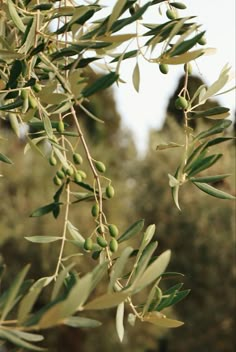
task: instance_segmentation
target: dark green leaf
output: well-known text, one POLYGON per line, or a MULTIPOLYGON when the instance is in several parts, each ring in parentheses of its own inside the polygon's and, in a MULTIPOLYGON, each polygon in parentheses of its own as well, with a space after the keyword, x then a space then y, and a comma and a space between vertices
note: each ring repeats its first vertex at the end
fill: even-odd
POLYGON ((159 311, 163 310, 163 309, 176 304, 185 298, 190 292, 190 290, 184 290, 179 292, 177 291, 172 292, 169 297, 166 297, 162 298, 162 299, 159 305, 158 305, 156 310, 159 311))
POLYGON ((233 196, 225 192, 219 190, 211 186, 206 183, 197 182, 193 182, 193 184, 197 186, 199 189, 208 194, 212 196, 217 198, 231 200, 235 200, 236 198, 236 197, 233 196))
POLYGON ((149 2, 145 4, 145 5, 141 7, 131 16, 127 18, 118 20, 112 24, 111 29, 112 33, 113 33, 136 21, 137 20, 144 14, 147 9, 152 3, 150 0, 149 2))
POLYGON ((22 106, 23 102, 24 101, 20 98, 16 99, 14 102, 4 105, 0 106, 0 110, 5 111, 9 111, 18 107, 22 106))
POLYGON ((214 126, 209 129, 198 134, 195 138, 195 139, 199 139, 199 140, 210 136, 216 134, 221 133, 226 129, 232 124, 232 121, 228 120, 223 120, 225 121, 220 121, 215 124, 214 126))
POLYGON ((208 176, 202 177, 198 177, 196 178, 192 177, 191 176, 190 181, 195 182, 212 183, 217 182, 221 180, 226 178, 227 177, 231 175, 229 174, 221 174, 223 175, 208 176))
POLYGON ((173 51, 170 51, 170 56, 172 57, 174 56, 183 54, 189 50, 194 46, 196 45, 196 44, 205 33, 205 31, 202 32, 198 34, 194 37, 188 40, 182 42, 178 45, 177 46, 173 51))
POLYGON ((99 58, 97 57, 92 57, 90 58, 83 58, 75 60, 69 64, 63 67, 63 70, 69 70, 73 67, 75 69, 79 68, 83 68, 87 66, 89 64, 97 60, 99 60, 99 58))
POLYGON ((143 228, 144 224, 144 220, 142 219, 141 219, 132 224, 118 239, 119 244, 120 243, 129 239, 138 234, 143 228))
POLYGON ((13 163, 8 157, 1 153, 0 154, 0 161, 10 164, 14 164, 13 163))
POLYGON ((219 137, 214 139, 213 139, 207 142, 206 146, 204 147, 206 148, 210 147, 214 145, 229 141, 235 138, 236 137, 219 137))
POLYGON ((126 59, 132 58, 137 56, 138 52, 138 50, 133 50, 128 52, 127 51, 124 55, 122 54, 117 54, 117 58, 116 56, 111 62, 112 63, 119 61, 119 60, 121 57, 122 56, 123 56, 122 59, 123 62, 126 59))
POLYGON ((42 216, 51 212, 53 212, 53 210, 58 206, 63 204, 60 202, 54 202, 39 208, 34 211, 30 216, 31 217, 38 217, 42 216))
POLYGON ((217 106, 218 107, 211 108, 204 111, 191 111, 191 113, 189 115, 190 118, 209 117, 207 116, 219 115, 224 114, 230 111, 230 109, 229 108, 217 106))
POLYGON ((188 176, 189 177, 193 176, 200 172, 209 168, 217 162, 223 155, 224 154, 216 154, 203 158, 199 158, 191 165, 187 168, 188 176))
POLYGON ((88 97, 92 95, 98 91, 101 90, 105 89, 111 86, 114 82, 118 80, 119 76, 119 75, 114 72, 112 72, 98 79, 91 85, 83 89, 81 94, 82 94, 83 97, 88 97))

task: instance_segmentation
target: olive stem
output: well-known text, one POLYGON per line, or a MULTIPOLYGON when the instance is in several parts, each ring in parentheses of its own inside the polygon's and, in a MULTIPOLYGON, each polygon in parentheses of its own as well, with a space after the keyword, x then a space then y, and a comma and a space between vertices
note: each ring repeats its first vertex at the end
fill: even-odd
MULTIPOLYGON (((72 105, 71 110, 71 111, 78 133, 85 151, 86 156, 93 174, 95 180, 98 188, 98 195, 99 215, 99 223, 101 230, 103 227, 103 223, 102 219, 103 215, 103 209, 102 194, 102 190, 99 176, 94 165, 93 160, 89 151, 89 149, 83 134, 82 130, 78 121, 74 107, 72 105)), ((106 254, 109 261, 109 267, 113 266, 112 265, 112 262, 111 257, 109 251, 109 250, 106 246, 106 254)), ((104 238, 104 234, 102 234, 103 236, 104 238)))

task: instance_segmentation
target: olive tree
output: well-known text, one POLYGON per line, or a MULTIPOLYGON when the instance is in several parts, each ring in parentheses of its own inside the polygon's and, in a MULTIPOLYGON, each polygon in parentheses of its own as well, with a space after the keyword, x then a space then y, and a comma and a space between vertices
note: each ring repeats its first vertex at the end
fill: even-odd
MULTIPOLYGON (((10 124, 18 139, 24 133, 26 138, 25 153, 36 152, 46 160, 45 166, 55 170, 52 200, 49 204, 39 204, 39 208, 32 210, 31 217, 36 218, 47 215, 63 219, 63 226, 57 230, 60 235, 28 236, 23 239, 35 243, 60 244, 57 262, 49 277, 42 277, 33 283, 26 279, 29 265, 18 271, 10 287, 0 295, 1 322, 0 329, 0 339, 25 349, 44 350, 35 343, 43 341, 43 331, 63 324, 77 328, 85 327, 92 328, 99 326, 101 322, 91 318, 92 311, 116 308, 116 330, 121 343, 124 336, 125 327, 124 316, 128 313, 128 322, 134 327, 136 320, 162 327, 173 328, 181 326, 183 322, 167 317, 164 310, 182 300, 190 292, 178 283, 166 289, 162 290, 162 279, 180 275, 166 270, 171 257, 171 251, 157 252, 157 241, 153 241, 156 225, 149 225, 145 230, 143 218, 129 225, 120 233, 114 219, 108 219, 104 209, 104 202, 114 202, 115 189, 104 161, 93 158, 93 147, 89 147, 80 120, 81 112, 98 123, 103 123, 102 116, 95 116, 89 109, 89 99, 97 93, 112 86, 123 84, 120 68, 129 59, 135 59, 133 74, 133 86, 138 92, 140 81, 139 58, 143 58, 154 66, 159 65, 160 74, 168 74, 168 65, 183 65, 185 76, 184 84, 176 97, 175 107, 181 111, 183 118, 184 140, 180 144, 173 141, 158 145, 157 150, 179 148, 180 163, 176 167, 176 173, 168 175, 174 203, 180 210, 179 191, 188 183, 211 196, 230 200, 234 197, 212 186, 212 182, 223 180, 228 174, 202 176, 201 172, 207 170, 221 158, 222 154, 211 153, 212 147, 232 138, 222 135, 230 125, 228 108, 219 106, 208 109, 199 109, 206 101, 220 92, 230 79, 230 67, 225 66, 214 83, 210 86, 202 85, 191 96, 188 90, 188 79, 191 72, 191 61, 215 51, 206 47, 205 33, 192 15, 181 17, 181 11, 187 7, 183 3, 158 0, 140 2, 135 0, 119 0, 105 10, 100 1, 78 1, 68 0, 44 2, 40 0, 2 0, 0 16, 0 104, 1 118, 10 124), (77 223, 71 223, 70 208, 79 207, 86 201, 92 202, 88 233, 79 233, 80 213, 78 209, 77 223), (192 119, 210 119, 214 121, 211 127, 196 134, 189 125, 192 119), (92 271, 81 273, 74 260, 79 255, 85 262, 93 258, 94 267, 92 271), (146 12, 159 9, 161 24, 145 22, 146 12), (51 289, 47 304, 40 309, 35 308, 41 291, 51 289), (139 248, 132 248, 128 242, 133 236, 140 236, 139 248), (94 81, 90 79, 97 65, 104 73, 94 81), (74 244, 74 252, 69 258, 65 256, 65 247, 74 244), (98 288, 102 281, 106 290, 101 293, 98 288)), ((0 161, 9 165, 13 164, 11 155, 0 154, 0 161)))

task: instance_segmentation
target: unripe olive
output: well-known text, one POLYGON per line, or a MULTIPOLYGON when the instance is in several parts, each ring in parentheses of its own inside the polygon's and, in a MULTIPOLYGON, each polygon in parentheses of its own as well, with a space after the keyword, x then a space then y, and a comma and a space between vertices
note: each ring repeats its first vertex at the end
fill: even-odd
POLYGON ((91 238, 87 238, 84 243, 84 249, 87 250, 92 250, 93 246, 93 242, 91 238))
POLYGON ((22 96, 23 100, 27 100, 26 99, 28 100, 29 91, 26 89, 22 89, 21 92, 21 98, 22 96))
POLYGON ((52 154, 49 158, 49 164, 53 166, 55 166, 57 164, 57 160, 52 154))
POLYGON ((29 106, 34 109, 37 108, 38 104, 36 99, 31 95, 30 94, 28 98, 29 102, 29 106))
POLYGON ((62 184, 61 178, 60 180, 56 175, 53 179, 54 184, 58 186, 61 186, 62 184))
POLYGON ((56 176, 60 179, 64 179, 65 175, 63 171, 61 170, 59 170, 56 172, 56 176))
POLYGON ((190 75, 192 74, 192 66, 190 62, 186 63, 184 65, 184 71, 190 75))
POLYGON ((102 237, 104 236, 98 236, 97 238, 97 242, 100 247, 105 248, 107 245, 107 241, 102 237))
POLYGON ((160 64, 159 67, 160 72, 164 74, 167 74, 169 70, 169 66, 166 64, 160 64))
POLYGON ((83 160, 82 156, 80 154, 76 153, 74 154, 73 155, 73 159, 74 163, 79 165, 82 164, 83 160))
POLYGON ((113 197, 115 193, 115 192, 114 188, 110 185, 107 187, 106 188, 106 192, 105 190, 107 198, 113 198, 113 197))
POLYGON ((94 251, 92 254, 92 259, 97 260, 99 258, 101 251, 101 250, 97 251, 94 251))
POLYGON ((175 106, 178 110, 182 110, 187 108, 188 106, 188 101, 183 97, 178 97, 175 102, 175 106))
POLYGON ((86 173, 82 170, 78 170, 77 172, 81 175, 82 179, 85 179, 87 177, 86 173))
POLYGON ((201 45, 206 45, 207 42, 205 37, 203 36, 198 40, 198 44, 201 45))
POLYGON ((74 174, 74 178, 75 182, 79 183, 80 182, 82 181, 82 177, 79 172, 77 172, 74 174))
POLYGON ((110 247, 111 252, 113 252, 113 253, 117 251, 118 247, 118 243, 116 239, 114 238, 112 238, 109 244, 109 249, 110 247))
POLYGON ((66 170, 66 174, 69 176, 72 176, 74 173, 74 169, 71 167, 70 167, 66 170))
POLYGON ((170 5, 178 9, 186 9, 187 8, 185 4, 180 2, 171 2, 170 5))
POLYGON ((106 171, 106 166, 100 161, 96 161, 95 164, 96 169, 100 172, 103 173, 106 171))
POLYGON ((166 16, 171 20, 173 20, 177 18, 176 12, 172 10, 168 9, 166 12, 166 16))
POLYGON ((109 232, 111 237, 117 238, 116 237, 118 236, 119 232, 119 231, 116 225, 112 224, 111 223, 108 227, 109 232))
POLYGON ((91 209, 91 213, 93 217, 97 217, 99 213, 99 205, 98 204, 94 204, 91 209))
POLYGON ((32 87, 35 92, 37 93, 41 91, 42 89, 41 85, 38 83, 37 83, 32 87))
POLYGON ((63 121, 59 121, 57 126, 57 130, 59 133, 63 133, 64 131, 64 125, 63 121))

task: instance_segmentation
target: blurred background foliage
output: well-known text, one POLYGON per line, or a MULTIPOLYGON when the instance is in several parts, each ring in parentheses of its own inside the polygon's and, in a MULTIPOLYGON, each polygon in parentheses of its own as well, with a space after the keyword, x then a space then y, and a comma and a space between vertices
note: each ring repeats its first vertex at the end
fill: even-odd
MULTIPOLYGON (((171 314, 185 321, 185 326, 174 330, 162 330, 147 324, 138 323, 135 329, 127 326, 124 344, 119 343, 114 327, 115 310, 111 313, 105 311, 94 317, 104 322, 104 325, 91 331, 64 327, 47 333, 48 340, 50 344, 49 351, 54 352, 70 351, 137 352, 151 351, 164 352, 208 352, 233 352, 235 298, 233 289, 236 275, 234 258, 235 210, 233 202, 217 200, 187 185, 181 193, 182 213, 178 211, 173 203, 168 185, 167 172, 174 173, 180 153, 178 148, 168 151, 154 151, 157 144, 170 141, 179 142, 184 139, 179 112, 173 109, 173 102, 178 92, 178 87, 182 87, 181 79, 168 105, 165 123, 161 131, 150 130, 149 146, 145 155, 141 158, 136 151, 135 144, 130 132, 121 128, 121 119, 117 110, 112 90, 101 91, 92 99, 86 108, 104 120, 104 124, 96 123, 81 111, 76 111, 82 124, 94 158, 103 160, 108 170, 107 174, 113 181, 116 191, 115 199, 104 205, 109 222, 115 223, 122 232, 129 224, 141 218, 145 219, 146 226, 153 223, 157 225, 156 237, 159 242, 158 252, 170 248, 172 252, 172 259, 169 268, 186 274, 183 280, 186 288, 193 290, 185 301, 176 306, 171 314)), ((50 214, 38 219, 28 217, 33 210, 45 204, 50 203, 55 192, 52 180, 56 170, 38 155, 32 155, 31 151, 24 155, 25 140, 17 140, 7 126, 1 125, 6 141, 1 140, 1 151, 9 155, 14 162, 13 167, 0 163, 0 173, 4 175, 0 183, 1 200, 0 205, 0 248, 2 259, 8 267, 8 277, 4 279, 11 281, 18 269, 27 263, 32 261, 31 277, 36 278, 52 274, 59 249, 55 243, 38 245, 27 242, 23 236, 40 235, 60 235, 60 220, 55 221, 50 214)), ((79 203, 72 206, 70 220, 85 237, 94 226, 89 210, 92 204, 88 202, 83 204, 79 203)), ((219 148, 225 153, 222 162, 213 167, 216 174, 235 172, 235 143, 229 142, 219 148)), ((234 194, 234 173, 230 178, 215 185, 222 190, 234 194)), ((190 91, 203 82, 198 78, 192 77, 190 83, 190 91)), ((80 272, 89 270, 79 256, 77 263, 80 272)), ((205 123, 201 120, 191 126, 197 131, 205 123)), ((138 241, 132 240, 132 245, 139 246, 138 241)), ((68 245, 67 254, 71 254, 71 249, 68 245)), ((45 296, 41 296, 41 303, 45 301, 45 296)), ((218 104, 211 101, 211 107, 218 104)))

